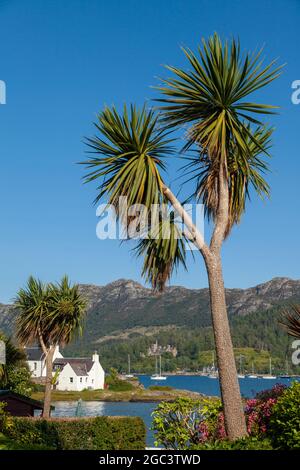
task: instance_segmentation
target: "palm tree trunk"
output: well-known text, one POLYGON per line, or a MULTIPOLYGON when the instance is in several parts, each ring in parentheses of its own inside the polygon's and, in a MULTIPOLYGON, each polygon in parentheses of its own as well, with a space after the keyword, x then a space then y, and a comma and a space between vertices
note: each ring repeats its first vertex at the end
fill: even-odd
POLYGON ((230 440, 232 440, 243 437, 247 435, 244 412, 237 375, 236 366, 228 318, 226 304, 224 283, 223 279, 221 257, 218 255, 205 260, 207 268, 209 282, 211 311, 216 351, 220 385, 224 414, 226 434, 230 440))
POLYGON ((53 359, 55 348, 54 346, 51 346, 48 351, 46 355, 46 380, 45 384, 44 403, 42 415, 45 419, 50 417, 51 405, 51 399, 52 379, 53 363, 53 359))

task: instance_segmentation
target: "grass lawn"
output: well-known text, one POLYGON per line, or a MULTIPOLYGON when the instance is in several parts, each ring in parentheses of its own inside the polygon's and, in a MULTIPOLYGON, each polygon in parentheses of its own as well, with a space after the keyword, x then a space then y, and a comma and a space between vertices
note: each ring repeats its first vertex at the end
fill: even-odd
POLYGON ((51 450, 53 449, 40 445, 36 445, 32 444, 32 445, 19 444, 15 442, 11 439, 0 433, 0 451, 3 450, 51 450))

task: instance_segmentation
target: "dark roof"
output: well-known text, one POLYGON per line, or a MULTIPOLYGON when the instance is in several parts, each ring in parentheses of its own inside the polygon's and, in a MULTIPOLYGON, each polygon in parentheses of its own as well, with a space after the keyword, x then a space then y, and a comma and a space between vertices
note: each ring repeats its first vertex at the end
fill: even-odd
MULTIPOLYGON (((24 402, 31 405, 36 409, 38 409, 42 410, 43 408, 43 402, 41 401, 35 400, 31 398, 24 395, 19 394, 10 390, 0 390, 0 401, 4 400, 9 397, 16 399, 16 400, 24 402)), ((55 409, 55 407, 51 405, 51 409, 55 409)))
POLYGON ((25 352, 29 361, 42 360, 44 356, 44 354, 41 348, 39 347, 29 347, 31 348, 26 347, 25 350, 25 352))
POLYGON ((72 368, 77 376, 87 376, 93 365, 93 363, 92 359, 88 358, 58 358, 53 362, 54 366, 59 366, 64 367, 68 362, 72 368))

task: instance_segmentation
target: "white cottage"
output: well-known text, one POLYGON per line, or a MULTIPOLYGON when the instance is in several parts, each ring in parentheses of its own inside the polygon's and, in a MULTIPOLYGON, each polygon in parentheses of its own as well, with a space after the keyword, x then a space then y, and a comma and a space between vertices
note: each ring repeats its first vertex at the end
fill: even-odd
MULTIPOLYGON (((63 391, 81 391, 85 389, 104 389, 105 373, 99 361, 99 356, 96 351, 91 358, 65 358, 60 352, 58 346, 55 350, 53 361, 53 375, 56 379, 55 389, 63 391)), ((45 357, 43 351, 38 347, 34 347, 32 348, 26 348, 27 358, 27 361, 33 378, 42 378, 46 376, 46 370, 45 357)))
MULTIPOLYGON (((32 377, 37 378, 46 377, 46 369, 45 356, 41 348, 41 347, 36 346, 28 348, 30 347, 24 348, 27 356, 27 361, 32 377)), ((63 357, 59 350, 59 345, 55 349, 53 360, 57 358, 61 358, 63 357)))
POLYGON ((104 389, 105 373, 99 361, 99 355, 95 352, 92 356, 92 358, 56 358, 53 364, 55 374, 59 371, 55 387, 57 390, 66 391, 81 391, 85 389, 91 389, 95 390, 100 389, 104 389))

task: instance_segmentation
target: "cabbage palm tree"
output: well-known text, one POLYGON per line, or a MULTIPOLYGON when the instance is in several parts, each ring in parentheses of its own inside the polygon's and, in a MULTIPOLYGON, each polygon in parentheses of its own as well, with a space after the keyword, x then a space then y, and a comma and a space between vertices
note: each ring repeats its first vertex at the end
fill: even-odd
POLYGON ((86 303, 79 292, 77 285, 71 286, 66 275, 59 284, 51 284, 45 285, 40 281, 32 277, 29 278, 26 288, 22 288, 18 293, 15 302, 16 306, 19 310, 19 314, 17 318, 17 337, 23 345, 39 343, 44 353, 46 365, 46 374, 45 391, 43 413, 44 417, 50 417, 51 399, 51 391, 53 375, 53 358, 56 346, 68 344, 76 334, 81 332, 82 324, 86 307, 86 303))
POLYGON ((86 140, 92 154, 85 163, 88 169, 85 182, 98 181, 96 203, 105 196, 108 203, 115 206, 117 214, 126 225, 131 225, 132 217, 126 217, 118 201, 123 197, 127 197, 128 206, 143 203, 149 210, 153 204, 169 204, 183 223, 180 237, 174 220, 170 222, 169 238, 162 236, 164 221, 163 217, 158 218, 155 236, 149 234, 140 240, 136 249, 137 254, 144 257, 143 274, 157 290, 162 290, 176 267, 182 263, 186 268, 185 239, 195 245, 204 259, 209 281, 211 311, 227 437, 234 439, 246 435, 246 428, 227 313, 221 258, 221 250, 224 239, 229 235, 233 225, 240 221, 251 187, 262 197, 269 195, 269 188, 263 176, 268 168, 266 158, 272 132, 253 116, 273 113, 273 106, 248 102, 244 99, 250 94, 265 86, 278 76, 280 70, 273 67, 273 63, 263 67, 260 54, 242 56, 236 40, 223 44, 216 34, 198 50, 198 57, 189 50, 184 50, 191 69, 187 71, 172 67, 168 67, 175 77, 164 80, 158 89, 162 94, 159 115, 144 108, 140 110, 133 106, 120 113, 113 107, 104 109, 99 115, 96 123, 97 135, 86 140), (174 151, 169 133, 179 127, 183 127, 186 143, 182 151, 187 161, 182 173, 193 186, 190 197, 204 204, 206 214, 213 224, 211 240, 207 243, 180 201, 164 180, 165 157, 174 155, 174 151))

